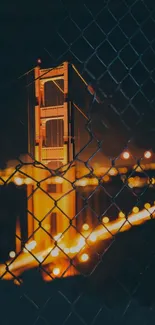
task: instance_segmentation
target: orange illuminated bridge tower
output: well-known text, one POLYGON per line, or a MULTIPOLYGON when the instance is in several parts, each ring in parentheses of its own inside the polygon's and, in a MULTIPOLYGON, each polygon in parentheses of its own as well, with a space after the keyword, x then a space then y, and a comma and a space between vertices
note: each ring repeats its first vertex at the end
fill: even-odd
MULTIPOLYGON (((28 116, 28 151, 34 157, 36 161, 42 163, 34 168, 31 176, 36 180, 33 184, 27 185, 28 231, 28 238, 36 240, 38 249, 44 249, 50 245, 53 237, 63 233, 67 241, 73 240, 74 232, 73 227, 70 227, 70 221, 75 215, 75 194, 71 182, 75 182, 75 168, 74 164, 64 175, 64 179, 61 175, 52 177, 52 170, 56 170, 62 166, 66 166, 69 162, 73 161, 73 153, 74 149, 73 136, 73 128, 71 124, 73 121, 71 106, 69 99, 69 64, 65 62, 61 65, 52 69, 40 69, 40 67, 35 67, 35 105, 33 106, 29 99, 28 116)), ((17 251, 21 248, 18 246, 17 251)))

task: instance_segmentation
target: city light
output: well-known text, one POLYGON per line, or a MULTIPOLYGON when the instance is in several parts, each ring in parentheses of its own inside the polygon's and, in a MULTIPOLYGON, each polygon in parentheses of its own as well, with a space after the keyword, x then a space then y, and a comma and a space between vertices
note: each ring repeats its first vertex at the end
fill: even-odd
POLYGON ((144 157, 147 159, 151 158, 152 154, 151 151, 147 151, 144 153, 144 157))
POLYGON ((10 258, 14 258, 16 255, 17 254, 13 251, 10 251, 9 256, 10 258))
POLYGON ((125 218, 125 214, 121 211, 120 211, 118 216, 120 217, 118 218, 125 218))
POLYGON ((115 176, 119 173, 118 172, 116 168, 111 168, 109 172, 109 173, 111 176, 115 176))
POLYGON ((25 245, 25 248, 30 251, 34 249, 35 248, 37 244, 35 240, 34 240, 30 242, 25 245))
POLYGON ((27 185, 32 184, 32 179, 28 177, 26 179, 25 177, 24 183, 27 185))
POLYGON ((51 256, 56 257, 59 255, 59 250, 56 246, 51 252, 51 256))
POLYGON ((88 180, 85 178, 78 180, 76 183, 77 186, 79 186, 83 187, 87 185, 88 185, 88 180))
POLYGON ((108 182, 110 179, 111 178, 107 175, 106 175, 101 179, 105 182, 108 182))
POLYGON ((105 224, 109 222, 109 218, 107 217, 103 217, 102 222, 105 224))
POLYGON ((69 248, 65 247, 67 248, 64 248, 64 250, 65 254, 69 254, 70 251, 69 248))
POLYGON ((130 155, 128 151, 124 151, 126 152, 123 152, 122 157, 125 159, 129 159, 130 157, 130 155))
POLYGON ((148 203, 147 203, 144 205, 145 209, 150 209, 151 205, 148 203))
POLYGON ((134 206, 132 210, 133 212, 134 213, 138 213, 139 212, 139 208, 135 206, 135 208, 134 206))
POLYGON ((83 223, 82 229, 85 231, 89 230, 89 226, 86 222, 84 225, 83 223))
POLYGON ((42 256, 38 256, 37 258, 40 263, 42 263, 44 259, 42 256))
POLYGON ((53 270, 53 274, 56 276, 60 274, 60 269, 57 267, 56 266, 53 270))
POLYGON ((85 253, 83 254, 82 254, 80 259, 81 259, 82 262, 85 262, 89 260, 89 255, 85 253))
POLYGON ((89 236, 89 239, 91 242, 95 242, 97 239, 96 235, 93 233, 89 236))
POLYGON ((55 241, 59 241, 58 242, 62 239, 62 233, 60 233, 58 234, 53 237, 55 241))
POLYGON ((18 177, 14 177, 14 182, 16 185, 21 186, 23 183, 24 182, 22 178, 18 177))
POLYGON ((60 184, 64 183, 63 182, 63 178, 61 177, 58 176, 54 177, 54 179, 55 183, 60 184))

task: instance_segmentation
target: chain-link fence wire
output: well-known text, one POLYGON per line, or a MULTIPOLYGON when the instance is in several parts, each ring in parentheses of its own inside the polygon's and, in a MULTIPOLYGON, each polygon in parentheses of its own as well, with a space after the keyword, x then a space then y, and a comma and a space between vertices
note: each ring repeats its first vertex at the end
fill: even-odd
POLYGON ((154 24, 155 6, 152 1, 117 1, 106 1, 99 4, 95 3, 80 4, 62 3, 66 17, 51 37, 52 41, 45 50, 49 55, 52 67, 66 60, 75 65, 79 72, 79 78, 86 80, 85 88, 91 93, 85 113, 85 107, 81 107, 79 90, 73 105, 76 112, 83 116, 85 129, 89 139, 83 147, 83 141, 71 162, 66 166, 55 169, 51 169, 29 156, 17 160, 14 168, 1 172, 1 192, 5 192, 7 183, 13 180, 18 188, 8 190, 7 198, 12 197, 13 202, 18 195, 17 203, 20 207, 14 214, 22 210, 27 193, 23 186, 23 195, 18 189, 24 184, 29 187, 33 183, 33 188, 26 201, 35 199, 36 193, 40 192, 51 201, 51 210, 44 216, 35 215, 25 207, 25 215, 29 214, 29 222, 35 222, 35 227, 28 239, 25 234, 24 213, 22 212, 22 230, 16 233, 16 241, 22 241, 21 250, 15 253, 11 251, 9 262, 1 263, 1 279, 2 295, 1 312, 2 324, 9 324, 13 321, 26 324, 90 324, 116 324, 120 323, 133 324, 139 321, 149 324, 154 324, 154 283, 153 279, 154 263, 154 175, 154 99, 155 39, 154 24), (49 214, 55 217, 55 207, 61 212, 61 217, 67 224, 62 234, 53 234, 46 223, 49 214), (77 201, 76 213, 72 217, 65 212, 59 203, 71 193, 76 193, 77 201), (55 178, 60 186, 62 181, 68 183, 67 191, 56 200, 45 189, 43 183, 53 186, 55 178), (79 166, 75 180, 70 179, 70 172, 75 166, 79 166), (48 244, 39 248, 39 242, 35 243, 34 238, 37 233, 40 242, 43 238, 48 244), (70 247, 64 246, 69 236, 71 240, 70 247), (34 177, 35 171, 40 169, 39 179, 34 177))

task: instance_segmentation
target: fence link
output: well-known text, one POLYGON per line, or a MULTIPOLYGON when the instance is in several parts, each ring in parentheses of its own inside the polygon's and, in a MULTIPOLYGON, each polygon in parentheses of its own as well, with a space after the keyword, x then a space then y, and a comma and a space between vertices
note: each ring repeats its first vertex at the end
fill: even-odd
MULTIPOLYGON (((34 138, 28 154, 8 163, 7 168, 0 171, 1 211, 1 263, 0 268, 1 284, 1 316, 2 324, 22 324, 79 324, 135 324, 139 321, 148 324, 154 324, 155 313, 154 304, 154 244, 155 176, 154 131, 155 87, 155 4, 150 0, 109 0, 101 3, 91 2, 75 4, 65 1, 60 2, 61 11, 65 17, 50 37, 49 45, 44 49, 50 60, 50 66, 38 77, 27 74, 25 87, 29 95, 28 113, 32 113, 31 106, 39 106, 42 111, 53 106, 58 107, 55 117, 60 119, 53 123, 45 111, 46 133, 43 128, 38 141, 42 141, 42 160, 37 159, 37 153, 33 154, 34 138), (40 82, 65 61, 69 62, 69 88, 67 100, 65 87, 61 80, 53 79, 54 89, 46 90, 49 100, 33 104, 31 95, 38 81, 40 82), (63 136, 64 131, 58 110, 64 105, 70 105, 70 116, 67 141, 63 136), (48 157, 48 149, 54 148, 63 151, 67 144, 70 155, 64 164, 64 159, 55 159, 54 163, 48 157)), ((29 115, 29 121, 35 123, 37 115, 29 115)), ((53 158, 61 154, 52 151, 53 158)), ((31 123, 29 133, 35 128, 31 123)))

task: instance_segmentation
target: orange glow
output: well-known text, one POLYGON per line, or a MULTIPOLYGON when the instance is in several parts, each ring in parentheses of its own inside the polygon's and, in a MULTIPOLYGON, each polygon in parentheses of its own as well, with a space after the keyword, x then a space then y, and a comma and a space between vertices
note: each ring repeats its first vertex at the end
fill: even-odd
POLYGON ((110 179, 111 178, 107 175, 106 175, 101 179, 105 182, 108 182, 110 179))
POLYGON ((83 223, 82 229, 85 231, 89 230, 89 225, 85 223, 84 225, 83 223))
POLYGON ((85 253, 81 255, 80 260, 83 262, 85 262, 89 260, 89 255, 85 253))
POLYGON ((22 178, 18 177, 14 177, 14 183, 19 186, 21 186, 24 182, 22 178))
POLYGON ((53 238, 57 241, 59 242, 62 238, 62 233, 58 233, 60 234, 55 235, 53 238))
POLYGON ((27 177, 26 179, 25 177, 24 183, 27 185, 32 184, 33 180, 32 182, 32 179, 27 177))
POLYGON ((125 159, 129 159, 130 155, 128 151, 124 151, 126 152, 123 152, 122 157, 125 159))
POLYGON ((151 158, 152 154, 150 151, 146 151, 144 154, 144 157, 147 159, 151 158))
POLYGON ((95 185, 97 186, 99 182, 98 179, 94 178, 90 178, 92 179, 88 179, 88 185, 96 186, 95 185))
POLYGON ((60 268, 56 267, 53 269, 53 274, 56 276, 60 274, 60 268))
POLYGON ((50 224, 45 224, 44 226, 45 230, 50 230, 51 227, 50 224))
POLYGON ((134 213, 138 213, 139 212, 139 208, 135 206, 135 208, 134 206, 132 210, 133 212, 134 213))
POLYGON ((104 224, 109 223, 109 218, 107 217, 103 217, 102 221, 104 224))
MULTIPOLYGON (((135 214, 134 213, 128 216, 128 220, 124 223, 123 220, 119 219, 109 223, 108 230, 102 226, 98 226, 94 232, 89 236, 88 240, 92 246, 96 240, 106 240, 112 238, 112 236, 118 232, 130 230, 131 224, 134 225, 143 224, 145 221, 150 220, 150 213, 155 217, 155 206, 151 206, 148 210, 145 209, 135 214)), ((49 248, 39 252, 36 256, 37 261, 33 255, 21 253, 21 255, 16 259, 13 262, 9 267, 11 272, 15 272, 18 270, 19 275, 22 272, 23 268, 27 269, 39 266, 37 260, 41 262, 45 265, 49 263, 49 259, 47 263, 46 256, 52 248, 48 247, 49 248)), ((12 279, 12 275, 10 273, 6 273, 6 265, 0 265, 0 274, 4 279, 8 280, 12 279), (5 274, 3 277, 4 272, 5 274)), ((83 248, 85 248, 86 240, 82 237, 80 237, 77 246, 72 247, 74 251, 79 252, 83 248)), ((64 248, 64 251, 70 256, 70 248, 64 248)), ((87 254, 83 256, 81 261, 88 259, 87 254)), ((50 263, 55 260, 51 255, 50 263)))
POLYGON ((76 182, 77 187, 78 186, 79 186, 83 187, 88 185, 88 179, 84 178, 79 180, 76 182))
POLYGON ((14 251, 10 251, 9 256, 10 258, 14 258, 16 255, 14 251))

